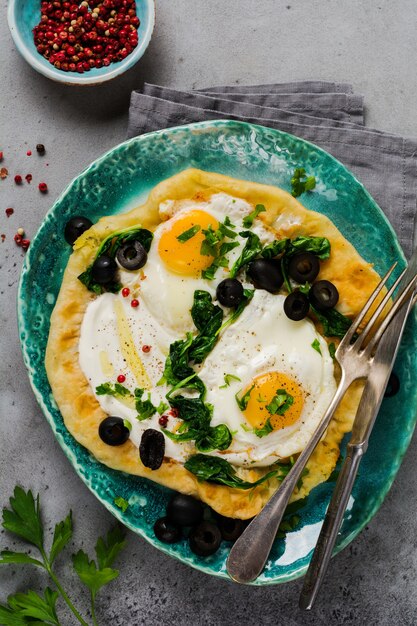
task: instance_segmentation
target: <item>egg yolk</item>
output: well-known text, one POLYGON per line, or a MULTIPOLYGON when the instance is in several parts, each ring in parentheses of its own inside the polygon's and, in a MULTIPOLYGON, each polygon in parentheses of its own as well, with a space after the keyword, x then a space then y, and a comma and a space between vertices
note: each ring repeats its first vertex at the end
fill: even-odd
MULTIPOLYGON (((244 414, 247 420, 253 428, 259 429, 263 427, 269 418, 271 426, 275 430, 282 429, 294 423, 299 419, 304 403, 304 393, 298 382, 285 374, 278 372, 270 372, 259 376, 253 380, 251 384, 246 387, 242 393, 242 397, 246 393, 253 387, 244 414), (282 415, 270 412, 279 405, 279 401, 272 402, 280 390, 284 390, 287 394, 293 398, 293 402, 287 409, 283 405, 281 408, 282 415)), ((285 395, 280 394, 281 402, 285 395)))
POLYGON ((166 229, 161 236, 159 241, 158 250, 160 257, 169 270, 178 274, 188 276, 199 276, 202 270, 206 269, 212 264, 214 257, 210 255, 201 255, 201 245, 206 236, 201 232, 211 226, 215 231, 218 227, 218 221, 212 216, 204 211, 198 210, 193 210, 180 218, 173 220, 171 227, 166 229))

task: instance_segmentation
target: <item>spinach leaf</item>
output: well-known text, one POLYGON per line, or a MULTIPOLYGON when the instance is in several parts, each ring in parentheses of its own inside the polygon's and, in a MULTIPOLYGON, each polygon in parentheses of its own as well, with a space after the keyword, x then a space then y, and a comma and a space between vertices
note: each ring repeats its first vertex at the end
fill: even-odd
POLYGON ((244 289, 243 294, 243 298, 239 305, 236 308, 229 318, 225 321, 217 332, 219 333, 236 321, 252 298, 253 298, 255 291, 254 289, 244 289))
MULTIPOLYGON (((138 227, 115 232, 105 238, 98 249, 95 260, 104 253, 114 259, 118 249, 124 244, 135 240, 139 241, 148 253, 153 237, 153 233, 145 228, 138 227)), ((99 295, 106 291, 116 293, 121 289, 122 285, 118 282, 114 281, 105 285, 101 285, 95 282, 92 276, 92 271, 94 262, 89 265, 85 271, 77 277, 90 291, 99 295)))
POLYGON ((292 240, 287 248, 286 255, 289 257, 301 252, 310 252, 316 255, 319 259, 324 260, 330 257, 331 246, 329 240, 324 237, 309 237, 299 236, 292 240))
POLYGON ((217 457, 209 456, 202 454, 198 454, 190 457, 183 466, 200 480, 226 485, 233 488, 244 489, 248 489, 260 484, 273 477, 278 474, 278 470, 274 470, 269 472, 253 483, 243 480, 237 475, 236 471, 232 465, 223 459, 217 457))
POLYGON ((306 191, 314 189, 316 185, 316 180, 314 176, 306 176, 305 168, 296 168, 291 179, 291 183, 292 193, 293 197, 298 197, 306 191))
POLYGON ((266 245, 263 249, 261 253, 263 257, 267 259, 271 259, 285 252, 289 244, 290 240, 289 238, 285 238, 281 240, 276 240, 271 243, 266 245))
POLYGON ((311 306, 311 308, 316 316, 323 326, 324 335, 326 336, 343 338, 347 331, 351 325, 352 321, 334 308, 324 312, 320 312, 311 306))
POLYGON ((214 427, 210 427, 207 432, 196 438, 196 448, 201 452, 209 452, 213 450, 224 450, 228 449, 232 441, 232 436, 228 427, 224 424, 220 424, 214 427))
POLYGON ((261 254, 262 250, 262 245, 258 236, 254 233, 250 231, 243 231, 239 233, 241 237, 248 239, 243 249, 241 254, 238 258, 233 265, 230 273, 230 277, 235 278, 240 269, 261 254))

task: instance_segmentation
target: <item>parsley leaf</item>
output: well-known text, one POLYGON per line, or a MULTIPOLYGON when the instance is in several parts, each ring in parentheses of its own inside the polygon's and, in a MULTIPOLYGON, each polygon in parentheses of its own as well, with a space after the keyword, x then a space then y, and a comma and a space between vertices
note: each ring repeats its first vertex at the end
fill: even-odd
POLYGON ((72 513, 71 510, 67 517, 62 521, 56 524, 54 532, 52 547, 51 548, 49 558, 51 565, 55 559, 58 555, 65 547, 71 539, 73 534, 72 517, 72 513))
POLYGON ((140 422, 151 417, 157 412, 157 408, 152 404, 151 399, 151 395, 148 391, 148 397, 146 400, 142 400, 144 389, 136 388, 134 392, 135 398, 135 407, 138 414, 136 417, 140 422))
POLYGON ((177 239, 180 243, 184 243, 193 237, 201 230, 201 226, 199 225, 195 225, 190 228, 179 235, 178 234, 177 239))
POLYGON ((52 591, 48 586, 44 593, 44 597, 31 590, 26 593, 19 593, 9 596, 7 601, 11 610, 21 618, 32 618, 27 621, 23 621, 24 624, 33 622, 31 620, 41 620, 41 623, 60 626, 55 608, 56 603, 59 593, 52 591))
POLYGON ((317 351, 321 356, 322 354, 320 346, 320 343, 317 338, 314 340, 311 345, 313 349, 317 351))
POLYGON ((35 501, 32 493, 30 490, 26 493, 20 486, 16 486, 14 492, 14 497, 10 498, 11 509, 3 508, 3 520, 2 524, 5 529, 12 532, 36 547, 40 550, 43 550, 43 528, 40 515, 39 495, 35 501))
POLYGON ((247 407, 250 397, 251 393, 255 386, 255 384, 253 384, 247 392, 240 398, 239 397, 239 392, 235 394, 235 398, 238 405, 241 411, 244 411, 247 407))
POLYGON ((273 427, 271 423, 270 418, 268 418, 265 423, 261 428, 254 428, 253 431, 256 436, 261 438, 269 434, 273 431, 273 427))
POLYGON ((110 382, 106 382, 96 387, 96 395, 111 395, 115 397, 125 397, 131 395, 129 390, 123 385, 119 383, 115 383, 114 387, 110 382))
POLYGON ((219 387, 220 388, 226 388, 230 385, 232 381, 239 381, 240 383, 241 379, 240 378, 234 375, 230 374, 225 374, 224 377, 225 384, 219 387))
POLYGON ((248 216, 244 217, 243 222, 243 226, 246 228, 250 228, 253 224, 254 221, 258 216, 261 212, 265 212, 266 210, 265 206, 261 204, 257 204, 254 209, 248 216))
POLYGON ((275 396, 273 398, 270 403, 266 405, 268 412, 272 415, 283 415, 290 407, 294 403, 294 398, 284 389, 278 389, 275 396))
POLYGON ((81 548, 72 558, 74 570, 78 575, 80 579, 89 589, 94 600, 97 593, 102 587, 110 582, 117 577, 119 573, 117 570, 107 567, 100 569, 97 566, 94 560, 89 560, 88 556, 81 548))
POLYGON ((129 506, 129 502, 121 496, 117 496, 114 500, 114 503, 117 507, 121 509, 123 513, 126 511, 129 506))
POLYGON ((299 197, 303 193, 310 190, 314 189, 316 186, 316 178, 313 176, 306 176, 305 168, 296 168, 291 179, 291 185, 292 193, 293 197, 299 197))

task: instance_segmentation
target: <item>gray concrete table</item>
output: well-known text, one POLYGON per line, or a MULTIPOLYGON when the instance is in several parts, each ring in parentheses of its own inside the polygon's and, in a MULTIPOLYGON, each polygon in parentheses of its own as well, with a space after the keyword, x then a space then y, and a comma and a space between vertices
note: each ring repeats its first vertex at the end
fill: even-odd
MULTIPOLYGON (((125 138, 130 91, 145 81, 181 88, 203 87, 211 84, 272 82, 312 78, 349 81, 366 96, 368 125, 399 133, 417 135, 417 83, 415 79, 417 4, 412 0, 394 3, 389 0, 353 0, 349 2, 249 0, 196 0, 158 1, 156 30, 147 53, 137 67, 113 83, 95 88, 73 88, 56 85, 34 72, 17 53, 7 29, 5 0, 0 8, 0 148, 5 154, 10 172, 33 173, 33 183, 17 189, 11 179, 0 181, 0 230, 7 238, 0 246, 1 349, 0 370, 0 504, 5 505, 17 482, 42 494, 47 529, 73 509, 75 520, 74 546, 92 549, 98 535, 111 526, 112 518, 80 481, 59 447, 34 398, 22 363, 16 327, 15 298, 23 255, 12 240, 17 227, 23 226, 31 238, 52 202, 72 178, 94 159, 125 138), (47 154, 41 160, 33 150, 37 142, 45 143, 47 154), (50 193, 41 196, 34 182, 45 179, 50 193), (4 217, 7 206, 16 209, 12 218, 4 217), (35 154, 26 156, 28 148, 35 154)), ((98 599, 98 623, 113 626, 168 624, 182 625, 323 624, 417 624, 417 482, 414 460, 417 444, 414 438, 395 483, 379 513, 361 535, 333 561, 317 608, 313 614, 303 614, 296 608, 302 581, 271 588, 247 588, 210 578, 165 556, 130 532, 128 548, 119 561, 121 575, 98 599)), ((7 565, 0 570, 0 599, 4 601, 8 593, 32 587, 38 590, 47 584, 43 576, 27 565, 18 569, 7 565)), ((80 588, 63 563, 58 569, 76 598, 80 588)), ((0 537, 0 547, 14 548, 13 540, 4 531, 0 537)), ((82 595, 77 603, 87 615, 88 597, 82 595)), ((70 616, 63 611, 62 624, 73 624, 70 616)))

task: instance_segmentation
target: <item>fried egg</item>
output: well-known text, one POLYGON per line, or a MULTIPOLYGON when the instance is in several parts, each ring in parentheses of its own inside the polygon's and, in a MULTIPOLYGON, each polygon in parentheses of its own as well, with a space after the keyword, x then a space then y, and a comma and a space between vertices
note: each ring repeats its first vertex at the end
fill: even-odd
MULTIPOLYGON (((131 441, 139 447, 142 434, 148 428, 160 429, 159 418, 164 411, 169 417, 167 428, 173 433, 183 422, 169 410, 166 398, 169 389, 161 380, 170 344, 184 337, 185 332, 196 332, 190 313, 195 289, 205 289, 215 298, 216 285, 229 273, 218 272, 212 281, 201 278, 201 272, 211 264, 213 257, 201 254, 202 231, 209 227, 216 229, 227 214, 238 232, 243 226, 243 218, 254 209, 245 201, 222 194, 215 194, 208 202, 192 203, 179 207, 168 220, 157 227, 146 265, 137 272, 120 271, 122 285, 130 287, 130 298, 119 294, 104 293, 89 304, 82 323, 79 350, 80 365, 93 390, 104 382, 115 382, 121 373, 125 378, 124 384, 133 394, 128 397, 95 394, 99 404, 107 414, 120 416, 131 423, 131 441), (154 415, 143 421, 138 421, 133 391, 137 387, 143 389, 155 407, 161 407, 154 415), (195 229, 193 235, 183 243, 177 238, 190 229, 195 229), (131 297, 139 298, 139 307, 131 308, 131 297), (143 351, 143 346, 150 346, 150 350, 143 351)), ((238 319, 219 334, 218 342, 202 364, 194 367, 207 389, 206 402, 214 405, 211 425, 226 424, 232 435, 232 443, 226 451, 210 451, 237 466, 267 466, 298 453, 305 447, 331 400, 336 388, 332 361, 326 343, 309 319, 295 322, 288 319, 283 310, 284 296, 256 290, 254 296, 238 319), (285 411, 274 410, 274 404, 282 391, 291 401, 285 411), (244 407, 237 401, 246 396, 248 401, 244 407)), ((176 442, 165 436, 165 455, 182 463, 197 450, 192 442, 176 442)), ((253 229, 264 244, 270 241, 270 232, 258 222, 253 229)), ((245 240, 237 236, 240 246, 230 252, 229 265, 239 256, 245 240)))

